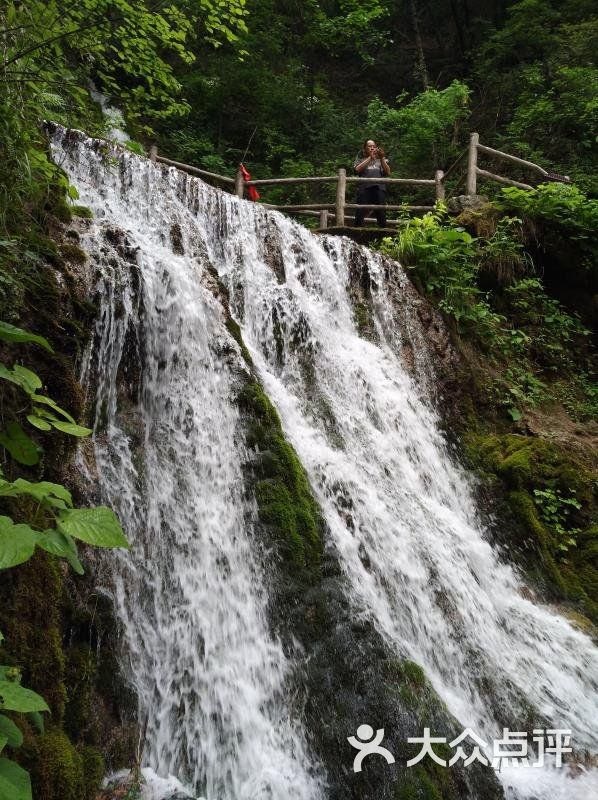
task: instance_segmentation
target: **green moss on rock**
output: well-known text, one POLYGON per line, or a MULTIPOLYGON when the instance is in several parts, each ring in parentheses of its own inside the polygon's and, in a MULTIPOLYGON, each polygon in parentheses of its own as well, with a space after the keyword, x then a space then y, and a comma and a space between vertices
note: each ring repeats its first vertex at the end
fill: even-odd
POLYGON ((67 261, 77 264, 84 264, 87 258, 86 253, 78 246, 72 243, 65 242, 60 247, 61 256, 67 261))
POLYGON ((93 218, 93 213, 91 209, 85 206, 79 205, 71 206, 71 212, 73 216, 81 218, 89 219, 93 218))
POLYGON ((230 316, 227 319, 225 324, 227 329, 231 335, 239 345, 241 349, 242 356, 249 367, 253 366, 252 360, 249 352, 242 338, 240 327, 236 321, 230 316))
POLYGON ((40 693, 51 708, 53 718, 58 724, 63 719, 66 700, 66 690, 64 682, 65 659, 62 644, 60 621, 63 587, 63 581, 60 561, 39 550, 31 560, 7 574, 6 586, 7 594, 1 605, 0 628, 5 636, 0 652, 4 663, 14 664, 22 670, 23 684, 40 693))
POLYGON ((248 418, 247 445, 256 453, 253 465, 256 480, 256 494, 260 520, 268 527, 279 546, 281 554, 286 561, 298 568, 314 568, 319 565, 322 553, 322 521, 304 470, 293 448, 285 439, 279 417, 260 385, 255 381, 250 381, 243 387, 238 396, 239 405, 248 418))
POLYGON ((536 556, 528 559, 527 570, 533 581, 540 584, 554 597, 578 603, 582 612, 593 620, 598 622, 598 531, 594 523, 597 507, 595 474, 571 453, 555 443, 531 436, 493 433, 487 434, 470 432, 465 435, 464 443, 469 462, 480 469, 502 497, 513 522, 512 544, 517 547, 522 546, 522 538, 533 542, 536 556), (580 503, 580 509, 569 508, 568 528, 575 529, 576 544, 563 551, 563 533, 547 518, 543 518, 535 491, 552 492, 554 496, 573 497, 580 503))
POLYGON ((82 756, 63 731, 56 729, 47 732, 38 739, 36 756, 33 760, 30 768, 34 796, 38 800, 80 800, 85 797, 85 776, 82 756))
POLYGON ((403 779, 399 781, 395 796, 397 800, 446 800, 453 795, 442 795, 439 788, 421 765, 417 765, 407 771, 403 779))

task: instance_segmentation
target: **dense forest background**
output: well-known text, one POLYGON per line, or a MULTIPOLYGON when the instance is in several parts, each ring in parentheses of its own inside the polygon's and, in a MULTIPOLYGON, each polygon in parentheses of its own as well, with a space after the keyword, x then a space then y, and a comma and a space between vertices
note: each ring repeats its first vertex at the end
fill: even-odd
POLYGON ((457 0, 315 1, 236 0, 230 4, 213 0, 131 3, 120 0, 89 0, 75 5, 65 0, 8 4, 2 15, 3 54, 1 91, 5 176, 20 168, 24 139, 35 138, 27 124, 43 115, 99 133, 103 122, 89 96, 90 82, 122 111, 129 134, 146 145, 156 139, 163 154, 217 171, 233 172, 243 155, 256 176, 326 174, 337 166, 350 164, 365 137, 377 136, 385 146, 396 174, 431 175, 435 168, 447 168, 472 130, 479 130, 485 141, 541 163, 559 173, 571 175, 581 188, 595 195, 596 134, 598 118, 598 22, 592 0, 522 0, 518 2, 457 0))
POLYGON ((572 176, 584 188, 596 192, 592 166, 596 153, 598 74, 594 56, 598 50, 598 23, 593 2, 528 0, 518 2, 451 0, 393 0, 389 2, 270 2, 248 2, 247 32, 241 35, 242 62, 236 48, 226 47, 217 58, 203 42, 194 45, 195 65, 180 72, 183 93, 192 109, 181 121, 163 120, 156 124, 161 146, 172 156, 217 170, 234 169, 255 130, 247 158, 259 176, 286 174, 328 174, 338 166, 350 164, 364 137, 380 137, 398 175, 431 176, 435 168, 447 168, 472 130, 480 130, 483 140, 572 176))

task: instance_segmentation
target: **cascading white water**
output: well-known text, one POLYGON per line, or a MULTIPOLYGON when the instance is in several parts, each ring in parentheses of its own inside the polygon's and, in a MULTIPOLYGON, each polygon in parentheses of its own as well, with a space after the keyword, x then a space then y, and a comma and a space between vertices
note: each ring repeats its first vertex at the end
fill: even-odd
MULTIPOLYGON (((206 263, 214 264, 230 289, 231 304, 262 380, 305 467, 329 527, 331 542, 352 588, 355 614, 371 617, 392 648, 423 666, 432 684, 459 721, 490 741, 508 724, 518 730, 528 703, 549 726, 572 729, 576 749, 598 750, 598 652, 589 638, 552 610, 532 601, 512 569, 498 561, 478 518, 466 474, 451 460, 433 409, 403 364, 402 339, 410 336, 421 373, 431 369, 424 340, 400 287, 406 280, 398 264, 391 287, 379 257, 362 250, 372 280, 374 337, 360 338, 349 294, 349 262, 357 247, 346 240, 316 237, 286 218, 207 187, 199 181, 124 153, 113 166, 88 139, 66 143, 56 134, 55 153, 97 218, 84 244, 102 268, 103 313, 98 329, 101 414, 107 422, 95 437, 101 487, 119 511, 135 544, 131 555, 118 556, 119 605, 143 712, 148 718, 148 763, 164 772, 176 770, 205 785, 208 798, 262 797, 252 783, 274 786, 273 797, 316 797, 324 790, 308 769, 306 749, 281 700, 286 665, 277 643, 268 637, 262 611, 265 602, 261 570, 247 538, 236 415, 230 403, 234 380, 217 344, 225 335, 217 302, 201 285, 206 263), (142 464, 136 465, 117 410, 118 366, 127 326, 136 328, 143 353, 142 464), (121 265, 112 269, 101 229, 111 225, 127 229, 137 252, 144 308, 138 310, 130 277, 121 265), (173 225, 182 233, 185 256, 174 256, 168 237, 173 225)), ((589 798, 598 788, 593 771, 569 781, 564 770, 518 769, 500 774, 511 798, 589 798)))
POLYGON ((173 775, 209 800, 313 800, 320 796, 320 784, 303 741, 284 702, 284 684, 289 668, 280 644, 269 635, 265 614, 264 576, 250 539, 252 508, 244 495, 242 465, 247 459, 233 397, 240 350, 226 331, 222 306, 207 286, 206 260, 200 258, 201 239, 190 215, 181 223, 182 243, 190 255, 175 256, 164 235, 171 224, 168 194, 179 181, 136 159, 125 159, 118 168, 84 145, 64 153, 56 142, 56 152, 79 187, 82 201, 92 208, 96 218, 82 242, 99 274, 100 311, 86 373, 97 384, 94 447, 98 478, 103 496, 117 511, 132 545, 130 552, 114 553, 112 564, 118 614, 123 625, 130 673, 139 696, 141 720, 147 724, 144 763, 163 776, 173 775), (136 369, 140 370, 141 402, 132 404, 123 397, 136 369), (161 211, 153 203, 164 201, 161 211))

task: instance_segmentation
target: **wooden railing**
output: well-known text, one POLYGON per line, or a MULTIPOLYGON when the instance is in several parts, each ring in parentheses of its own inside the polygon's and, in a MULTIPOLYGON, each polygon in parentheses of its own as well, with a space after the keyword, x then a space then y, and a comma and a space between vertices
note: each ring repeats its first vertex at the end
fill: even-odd
MULTIPOLYGON (((531 185, 483 169, 478 166, 480 153, 518 165, 534 172, 547 181, 571 182, 567 176, 554 175, 534 163, 481 144, 478 133, 471 133, 469 147, 465 149, 447 171, 436 170, 434 178, 425 179, 415 178, 364 178, 357 176, 347 176, 346 168, 339 168, 336 175, 261 179, 245 181, 240 169, 235 178, 221 175, 160 156, 155 145, 150 150, 150 159, 182 170, 217 183, 234 188, 234 194, 243 199, 247 187, 254 187, 332 183, 336 185, 336 202, 281 204, 259 203, 264 207, 294 214, 301 214, 319 217, 320 228, 325 229, 333 218, 336 227, 345 227, 346 210, 367 209, 373 206, 346 202, 347 184, 354 183, 364 184, 371 183, 377 184, 428 187, 433 190, 435 202, 445 200, 446 182, 467 154, 467 165, 456 185, 465 177, 465 194, 472 196, 476 195, 478 178, 526 189, 532 189, 531 185)), ((397 205, 389 204, 384 206, 386 210, 428 211, 433 209, 435 205, 397 205)), ((392 218, 387 224, 394 226, 400 224, 401 220, 392 218)), ((367 217, 366 222, 376 221, 367 217)))
POLYGON ((505 176, 493 173, 478 166, 478 162, 480 153, 487 155, 495 159, 515 164, 538 175, 546 181, 552 181, 570 183, 570 177, 551 173, 535 163, 481 144, 479 140, 479 134, 474 132, 470 136, 470 141, 468 151, 467 173, 465 190, 467 195, 474 196, 477 192, 477 179, 481 178, 503 184, 529 190, 534 188, 530 185, 505 176))
MULTIPOLYGON (((243 185, 239 184, 238 196, 243 197, 244 186, 253 186, 298 185, 315 182, 320 183, 336 183, 336 199, 335 203, 291 204, 274 204, 262 203, 265 207, 292 213, 305 213, 320 216, 320 228, 326 228, 330 219, 334 218, 336 227, 345 227, 345 213, 347 209, 367 209, 373 206, 346 202, 347 183, 371 184, 424 186, 434 190, 435 200, 444 199, 444 186, 442 180, 442 171, 437 171, 435 179, 395 178, 363 178, 356 176, 347 176, 345 168, 340 168, 336 175, 331 176, 263 179, 247 181, 243 185)), ((400 205, 386 204, 386 210, 406 210, 419 211, 432 209, 434 205, 400 205)), ((399 220, 388 220, 389 224, 397 225, 399 220)))

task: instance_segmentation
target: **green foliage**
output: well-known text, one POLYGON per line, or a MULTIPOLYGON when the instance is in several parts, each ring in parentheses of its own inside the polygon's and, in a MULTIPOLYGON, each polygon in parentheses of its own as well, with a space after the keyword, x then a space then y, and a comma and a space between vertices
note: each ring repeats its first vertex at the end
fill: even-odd
POLYGON ((130 3, 125 0, 83 0, 76 4, 55 0, 25 4, 9 2, 4 11, 5 46, 0 67, 6 79, 18 85, 29 70, 39 104, 43 91, 46 105, 51 104, 60 109, 66 100, 84 102, 84 89, 75 81, 72 88, 64 87, 66 96, 46 91, 48 86, 58 86, 58 75, 71 72, 81 80, 84 63, 91 65, 87 76, 97 81, 106 94, 117 94, 126 105, 128 118, 157 118, 188 113, 189 107, 185 101, 177 99, 181 87, 174 74, 171 58, 177 58, 187 65, 195 59, 187 46, 196 28, 203 30, 207 39, 216 47, 223 41, 234 42, 245 29, 245 0, 236 0, 225 4, 204 0, 189 3, 185 0, 150 8, 143 3, 130 3), (48 66, 45 57, 47 49, 53 50, 53 62, 48 66))
POLYGON ((581 503, 573 496, 562 496, 560 490, 546 489, 533 489, 534 501, 540 512, 541 517, 546 525, 559 537, 558 549, 565 552, 577 544, 575 536, 581 529, 568 527, 569 516, 572 508, 578 510, 582 508, 581 503))
MULTIPOLYGON (((82 573, 74 539, 78 539, 92 545, 104 547, 126 547, 127 543, 117 518, 110 509, 102 507, 86 509, 74 509, 70 492, 63 486, 45 481, 33 483, 23 478, 10 481, 0 477, 0 497, 30 496, 37 501, 37 511, 28 524, 15 524, 10 517, 0 517, 0 570, 25 562, 32 556, 36 546, 68 560, 77 572, 82 573)), ((30 370, 18 364, 10 368, 0 363, 0 379, 16 385, 28 395, 33 411, 25 417, 33 427, 45 431, 55 429, 73 436, 86 436, 91 433, 90 429, 77 425, 71 415, 62 409, 50 398, 39 393, 42 383, 38 376, 30 370)), ((0 443, 18 463, 28 466, 37 465, 41 450, 25 432, 17 421, 9 421, 0 433, 0 443)), ((3 323, 0 327, 0 337, 12 342, 32 341, 49 349, 47 341, 13 326, 7 326, 3 323)))
POLYGON ((7 342, 18 342, 16 343, 32 342, 44 347, 47 351, 52 352, 52 348, 48 342, 44 337, 32 333, 19 328, 4 321, 0 321, 0 339, 7 342))
MULTIPOLYGON (((21 686, 21 677, 18 669, 4 666, 0 666, 0 710, 30 715, 49 710, 48 705, 41 696, 34 692, 21 686)), ((0 800, 31 800, 31 788, 29 775, 24 769, 11 760, 3 757, 0 760, 0 800)), ((23 736, 21 731, 10 718, 4 714, 0 714, 0 753, 7 745, 11 748, 19 748, 23 743, 23 736)))
POLYGON ((397 107, 389 107, 377 97, 368 104, 367 126, 371 136, 378 137, 383 142, 397 172, 415 177, 431 176, 435 167, 446 164, 456 155, 459 128, 469 115, 468 101, 470 90, 463 82, 455 80, 444 90, 429 89, 409 101, 407 92, 403 92, 397 99, 397 107))
POLYGON ((516 524, 506 525, 503 530, 509 537, 508 545, 516 550, 518 563, 525 566, 533 581, 542 583, 554 597, 579 601, 584 612, 594 620, 598 620, 598 529, 594 523, 598 502, 595 474, 575 455, 562 445, 532 436, 476 432, 469 430, 465 435, 466 452, 471 464, 481 469, 486 480, 493 479, 495 490, 502 494, 507 508, 516 524), (526 538, 534 542, 534 550, 530 552, 526 538))
POLYGON ((581 0, 520 0, 511 5, 503 25, 487 38, 481 50, 476 69, 477 77, 485 83, 485 106, 495 125, 497 109, 503 149, 510 147, 533 161, 550 163, 555 171, 572 175, 583 187, 594 192, 597 188, 595 182, 596 133, 598 118, 597 92, 598 74, 595 57, 598 40, 598 23, 592 3, 581 0))
POLYGON ((528 191, 510 187, 502 190, 499 205, 503 208, 516 211, 527 218, 543 225, 542 232, 549 236, 548 241, 551 245, 554 237, 566 235, 568 242, 574 243, 578 248, 582 257, 582 266, 589 271, 596 272, 598 261, 598 200, 589 199, 578 187, 554 183, 540 185, 532 191, 528 191))
MULTIPOLYGON (((590 417, 596 408, 597 394, 588 357, 590 331, 583 325, 578 315, 569 312, 554 298, 547 293, 541 279, 528 275, 534 268, 521 240, 521 217, 504 216, 492 223, 493 231, 486 237, 474 237, 460 225, 448 219, 444 209, 440 204, 435 211, 407 221, 394 239, 384 239, 380 249, 404 263, 420 286, 449 318, 455 321, 458 332, 480 347, 491 365, 499 368, 487 381, 486 392, 493 405, 502 410, 515 422, 521 419, 523 409, 550 400, 564 401, 577 418, 590 417), (493 291, 487 291, 488 276, 493 276, 493 291)), ((579 202, 580 193, 570 187, 559 187, 558 192, 552 187, 540 187, 535 193, 508 189, 505 193, 521 213, 527 213, 529 207, 546 208, 546 215, 579 202)), ((592 210, 584 212, 591 219, 592 210)))
POLYGON ((0 800, 31 800, 31 788, 30 779, 28 773, 16 763, 6 758, 0 758, 0 800))
MULTIPOLYGON (((0 499, 14 499, 25 521, 16 523, 10 516, 0 515, 0 570, 16 566, 31 559, 37 547, 67 561, 78 574, 84 573, 78 557, 75 539, 100 547, 128 547, 127 542, 114 512, 106 507, 75 509, 70 492, 62 485, 46 481, 31 481, 22 477, 8 481, 0 469, 0 499), (35 501, 33 508, 22 501, 28 499, 35 501)), ((20 416, 26 415, 28 422, 36 429, 44 431, 55 429, 74 436, 86 436, 92 431, 81 426, 51 398, 39 393, 43 382, 34 372, 19 364, 9 367, 0 363, 0 379, 17 388, 27 396, 31 407, 31 414, 21 408, 20 416)), ((9 667, 0 667, 0 710, 36 715, 35 722, 44 730, 40 712, 49 711, 48 705, 40 695, 21 686, 19 671, 9 667)), ((27 467, 38 463, 41 449, 25 432, 17 420, 9 420, 0 434, 0 443, 15 461, 27 467)), ((31 800, 31 788, 28 773, 12 761, 2 758, 0 762, 0 798, 31 800)), ((0 326, 0 339, 12 343, 33 343, 53 351, 46 339, 3 322, 0 326)), ((0 714, 0 752, 5 746, 20 747, 23 740, 18 729, 8 717, 0 714)), ((73 768, 82 773, 82 759, 67 740, 73 768)), ((65 776, 68 785, 63 791, 72 793, 73 799, 79 796, 74 774, 65 776)), ((83 777, 79 787, 83 791, 83 777)), ((67 763, 61 759, 61 768, 67 763)))
POLYGON ((437 300, 439 308, 454 319, 462 332, 469 332, 481 342, 494 341, 499 335, 503 318, 492 310, 486 294, 479 287, 476 280, 483 258, 484 243, 476 239, 462 227, 453 225, 446 221, 445 210, 440 206, 436 211, 427 213, 420 218, 414 217, 400 230, 395 239, 385 238, 380 249, 401 261, 412 271, 425 290, 437 300))

